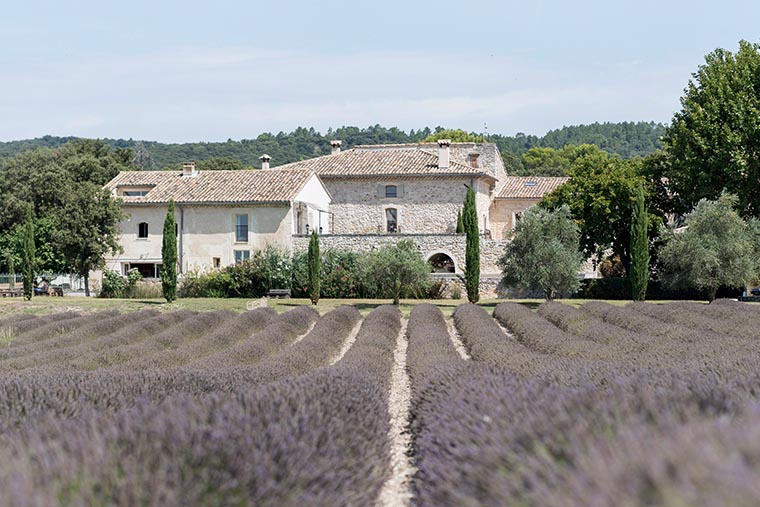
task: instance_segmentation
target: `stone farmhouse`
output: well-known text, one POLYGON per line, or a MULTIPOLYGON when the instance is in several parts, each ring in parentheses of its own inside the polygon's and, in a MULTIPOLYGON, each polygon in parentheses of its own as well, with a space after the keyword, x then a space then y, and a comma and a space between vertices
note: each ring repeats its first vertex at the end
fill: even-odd
MULTIPOLYGON (((521 213, 559 185, 565 182, 567 178, 508 176, 498 148, 493 143, 452 143, 446 139, 434 143, 358 146, 342 151, 340 141, 332 141, 332 154, 269 169, 268 158, 264 167, 270 171, 309 170, 319 175, 332 197, 330 218, 332 234, 322 240, 326 248, 333 247, 367 250, 403 237, 415 240, 424 258, 433 264, 437 271, 463 274, 465 242, 463 236, 455 234, 457 212, 461 209, 468 186, 474 189, 481 233, 481 273, 498 281, 500 277, 496 261, 503 252, 504 246, 521 213)), ((303 249, 306 238, 295 238, 294 245, 303 249)))
POLYGON ((307 249, 309 233, 316 229, 321 235, 322 248, 341 248, 365 251, 402 239, 412 239, 440 276, 458 276, 464 272, 465 235, 455 233, 457 215, 469 186, 474 189, 481 233, 481 269, 484 293, 493 291, 500 276, 496 263, 521 213, 567 179, 563 178, 508 176, 497 146, 490 143, 453 143, 445 140, 433 143, 358 146, 341 151, 341 141, 333 141, 331 154, 273 168, 267 155, 261 156, 262 170, 196 172, 194 164, 185 164, 183 172, 123 172, 106 185, 115 197, 121 198, 128 218, 121 224, 123 254, 107 261, 107 267, 123 273, 136 266, 146 278, 158 277, 161 261, 162 226, 169 198, 176 202, 180 271, 216 269, 250 257, 250 251, 272 244, 294 250, 307 249))
POLYGON ((184 164, 183 171, 123 171, 105 186, 120 199, 127 218, 120 224, 123 253, 107 260, 107 268, 123 273, 136 267, 146 279, 158 277, 160 272, 163 225, 169 200, 174 199, 177 222, 179 272, 219 268, 249 258, 252 251, 273 243, 291 249, 291 238, 307 224, 323 221, 327 227, 323 232, 329 233, 329 222, 319 217, 329 212, 329 194, 319 178, 310 171, 267 172, 263 171, 196 171, 194 163, 184 164))

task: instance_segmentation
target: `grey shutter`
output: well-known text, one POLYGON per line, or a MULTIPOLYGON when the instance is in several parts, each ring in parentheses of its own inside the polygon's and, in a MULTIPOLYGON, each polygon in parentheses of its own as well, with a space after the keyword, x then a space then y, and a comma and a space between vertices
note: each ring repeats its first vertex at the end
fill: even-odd
POLYGON ((397 188, 397 195, 400 199, 401 198, 405 196, 405 188, 403 184, 399 184, 397 188))
POLYGON ((384 197, 384 185, 380 184, 377 185, 376 197, 378 197, 379 198, 384 197))

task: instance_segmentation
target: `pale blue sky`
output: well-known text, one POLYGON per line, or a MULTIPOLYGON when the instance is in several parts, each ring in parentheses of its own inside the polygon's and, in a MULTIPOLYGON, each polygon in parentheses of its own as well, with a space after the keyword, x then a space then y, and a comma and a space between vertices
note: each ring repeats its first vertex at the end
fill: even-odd
POLYGON ((130 138, 175 142, 252 138, 263 132, 289 131, 298 126, 312 126, 324 132, 329 126, 381 124, 406 129, 441 126, 506 134, 521 132, 541 134, 564 125, 610 121, 670 121, 689 78, 707 53, 720 46, 735 51, 739 40, 760 41, 760 2, 744 0, 704 1, 563 1, 399 2, 324 1, 318 2, 146 1, 114 2, 30 0, 3 5, 0 25, 0 140, 22 139, 47 134, 130 138))

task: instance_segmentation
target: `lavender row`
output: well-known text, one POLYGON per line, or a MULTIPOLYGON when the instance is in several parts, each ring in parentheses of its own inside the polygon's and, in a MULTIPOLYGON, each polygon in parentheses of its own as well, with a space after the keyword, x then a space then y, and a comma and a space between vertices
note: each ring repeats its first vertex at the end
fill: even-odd
POLYGON ((387 475, 387 420, 377 416, 385 410, 383 395, 377 384, 343 369, 330 369, 302 377, 274 382, 248 392, 191 397, 181 396, 170 398, 159 404, 141 402, 131 408, 112 414, 96 410, 85 411, 72 420, 42 419, 20 431, 5 435, 0 450, 0 487, 5 505, 83 505, 104 504, 127 505, 248 505, 275 506, 320 505, 372 505, 387 475))
POLYGON ((264 329, 241 340, 235 340, 231 345, 226 337, 206 341, 212 346, 213 354, 205 354, 195 348, 195 359, 187 363, 190 367, 213 368, 219 368, 237 365, 253 364, 293 343, 297 338, 305 333, 319 318, 318 312, 310 307, 298 307, 271 319, 264 329))
MULTIPOLYGON (((728 382, 698 374, 672 373, 655 378, 642 374, 616 380, 604 386, 568 387, 544 380, 512 375, 490 364, 463 361, 457 366, 443 365, 424 389, 414 388, 413 425, 418 470, 415 506, 455 505, 596 506, 635 505, 750 505, 757 488, 753 479, 760 472, 759 445, 742 443, 742 439, 755 434, 747 420, 760 422, 760 411, 756 410, 760 376, 728 382), (700 437, 708 442, 707 449, 701 449, 700 437)), ((415 336, 410 335, 410 359, 415 346, 415 336)), ((410 361, 410 371, 424 365, 424 360, 416 365, 410 361)))
POLYGON ((8 347, 15 347, 31 343, 37 340, 44 339, 49 336, 44 333, 37 332, 38 329, 53 324, 47 329, 52 329, 54 333, 59 334, 61 329, 73 328, 72 324, 76 325, 78 319, 82 319, 81 315, 75 312, 62 312, 38 317, 26 314, 16 314, 1 320, 0 321, 0 329, 4 329, 9 340, 8 347))
POLYGON ((148 355, 129 360, 117 367, 122 370, 163 369, 180 367, 223 351, 237 343, 250 337, 263 330, 278 318, 271 309, 256 309, 256 310, 239 314, 228 312, 220 312, 210 318, 209 327, 200 325, 189 333, 174 333, 162 337, 161 345, 148 355))
POLYGON ((361 320, 361 314, 353 306, 342 306, 321 317, 310 332, 301 340, 277 353, 266 356, 255 365, 248 367, 236 368, 236 375, 247 384, 256 385, 289 377, 293 377, 305 374, 322 367, 326 367, 340 352, 350 333, 361 320))

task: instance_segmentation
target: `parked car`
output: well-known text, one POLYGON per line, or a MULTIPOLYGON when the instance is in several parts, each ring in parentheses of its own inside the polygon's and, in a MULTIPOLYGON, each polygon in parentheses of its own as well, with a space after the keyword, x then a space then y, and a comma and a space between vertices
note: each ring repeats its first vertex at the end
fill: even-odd
POLYGON ((753 296, 757 296, 760 297, 760 288, 752 288, 750 292, 753 296))

